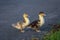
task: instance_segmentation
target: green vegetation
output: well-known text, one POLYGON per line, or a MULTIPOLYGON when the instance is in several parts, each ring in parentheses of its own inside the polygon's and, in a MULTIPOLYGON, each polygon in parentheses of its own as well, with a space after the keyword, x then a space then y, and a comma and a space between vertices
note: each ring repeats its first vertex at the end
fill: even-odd
POLYGON ((60 31, 56 31, 58 32, 52 33, 50 34, 45 36, 44 39, 45 40, 60 40, 60 31))
MULTIPOLYGON (((45 35, 43 39, 46 40, 60 40, 60 30, 58 31, 53 32, 53 29, 52 31, 47 34, 49 35, 45 35)), ((60 27, 60 26, 59 25, 59 27, 60 27)))

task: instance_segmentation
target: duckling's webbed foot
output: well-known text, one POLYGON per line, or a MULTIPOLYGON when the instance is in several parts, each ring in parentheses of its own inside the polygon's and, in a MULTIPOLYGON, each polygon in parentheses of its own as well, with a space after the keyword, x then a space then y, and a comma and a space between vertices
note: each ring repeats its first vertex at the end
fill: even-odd
POLYGON ((37 32, 42 32, 39 30, 34 30, 37 32))
POLYGON ((25 32, 22 28, 20 31, 21 32, 25 32))
POLYGON ((36 26, 35 31, 38 32, 42 32, 40 31, 38 26, 36 26))

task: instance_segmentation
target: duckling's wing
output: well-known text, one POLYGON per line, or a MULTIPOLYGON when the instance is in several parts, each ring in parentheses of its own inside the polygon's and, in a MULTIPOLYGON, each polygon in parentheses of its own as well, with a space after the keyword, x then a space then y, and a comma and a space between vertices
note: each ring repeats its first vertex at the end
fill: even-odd
POLYGON ((27 26, 33 25, 37 25, 39 20, 36 20, 32 22, 27 26))
POLYGON ((32 22, 27 26, 27 28, 31 28, 32 27, 33 28, 38 25, 38 21, 40 20, 36 20, 32 22))

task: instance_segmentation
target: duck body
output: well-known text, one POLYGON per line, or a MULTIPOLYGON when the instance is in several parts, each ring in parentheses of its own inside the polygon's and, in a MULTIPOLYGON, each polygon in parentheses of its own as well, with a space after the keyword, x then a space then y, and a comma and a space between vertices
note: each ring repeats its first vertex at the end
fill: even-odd
POLYGON ((40 32, 39 28, 41 27, 39 21, 40 23, 40 20, 36 20, 34 21, 28 25, 28 27, 33 29, 34 31, 39 32, 40 32))
POLYGON ((39 27, 41 27, 45 22, 44 17, 45 13, 44 15, 42 11, 40 15, 39 13, 39 19, 34 21, 28 25, 29 27, 38 32, 39 32, 39 27))
POLYGON ((34 21, 27 26, 30 26, 32 28, 38 28, 39 24, 39 20, 36 20, 34 21))
POLYGON ((21 32, 25 30, 23 29, 26 28, 26 27, 30 22, 27 14, 24 14, 23 17, 24 21, 23 19, 23 22, 20 22, 20 21, 15 24, 12 24, 13 27, 20 30, 21 32))

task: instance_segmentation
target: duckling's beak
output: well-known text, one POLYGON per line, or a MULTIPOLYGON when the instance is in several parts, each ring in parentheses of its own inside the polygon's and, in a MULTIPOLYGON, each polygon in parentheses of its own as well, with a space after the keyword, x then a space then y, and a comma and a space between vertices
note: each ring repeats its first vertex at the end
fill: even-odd
POLYGON ((43 15, 46 16, 46 14, 43 15))
POLYGON ((28 18, 31 16, 26 16, 28 18))
POLYGON ((28 17, 30 17, 29 15, 28 17))

